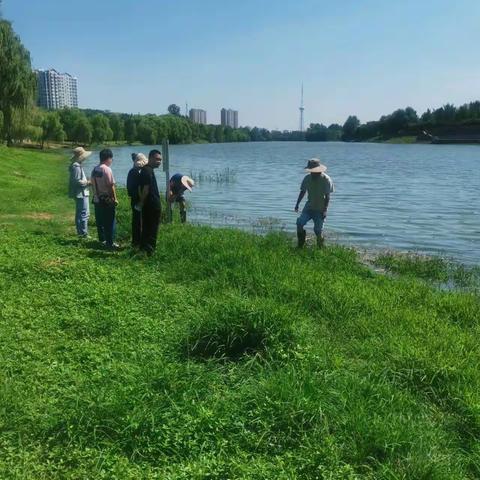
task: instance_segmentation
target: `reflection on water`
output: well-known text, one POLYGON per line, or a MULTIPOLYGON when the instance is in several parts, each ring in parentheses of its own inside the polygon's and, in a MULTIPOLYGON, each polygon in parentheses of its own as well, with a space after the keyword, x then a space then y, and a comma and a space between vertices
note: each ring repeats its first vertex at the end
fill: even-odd
MULTIPOLYGON (((336 185, 326 226, 329 232, 341 237, 343 241, 366 247, 412 250, 432 254, 444 254, 466 263, 478 263, 480 256, 480 146, 403 145, 274 142, 260 143, 171 146, 171 173, 197 174, 198 185, 193 194, 189 194, 192 204, 190 217, 193 221, 215 225, 232 225, 250 229, 254 226, 294 231, 296 215, 293 210, 306 161, 309 157, 318 156, 327 164, 329 173, 336 185), (222 175, 232 180, 222 182, 222 175)), ((149 147, 123 147, 114 150, 115 158, 113 168, 119 184, 124 181, 131 162, 130 152, 137 151, 148 153, 149 147)), ((165 185, 164 172, 159 172, 159 186, 165 185)))

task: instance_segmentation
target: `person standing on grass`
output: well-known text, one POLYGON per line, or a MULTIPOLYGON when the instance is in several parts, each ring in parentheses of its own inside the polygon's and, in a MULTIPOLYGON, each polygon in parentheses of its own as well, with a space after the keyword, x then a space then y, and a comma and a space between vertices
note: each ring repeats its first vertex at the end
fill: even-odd
POLYGON ((169 184, 169 189, 170 189, 168 197, 170 204, 179 203, 181 223, 186 223, 186 202, 184 194, 187 190, 191 192, 193 187, 195 183, 190 177, 183 175, 179 173, 175 173, 171 178, 169 184))
POLYGON ((93 201, 95 210, 95 216, 97 227, 99 241, 109 249, 115 249, 120 246, 114 242, 116 229, 115 220, 116 207, 118 204, 115 187, 115 181, 111 167, 113 160, 113 152, 109 149, 103 149, 100 153, 100 163, 93 170, 91 176, 91 182, 93 187, 94 195, 93 201))
POLYGON ((317 245, 320 247, 324 246, 323 227, 325 221, 330 200, 330 194, 334 192, 334 185, 332 180, 326 173, 327 167, 321 164, 319 159, 311 158, 305 170, 310 173, 303 179, 294 212, 298 212, 300 203, 307 192, 308 194, 308 200, 296 222, 297 228, 298 247, 302 247, 305 245, 306 237, 305 225, 312 219, 314 223, 314 231, 317 237, 317 245))
POLYGON ((160 151, 156 150, 151 150, 148 159, 148 163, 141 169, 138 180, 139 190, 139 200, 136 208, 140 209, 142 214, 142 226, 140 248, 149 255, 153 254, 156 248, 157 237, 161 214, 161 204, 160 195, 155 175, 154 169, 158 168, 163 160, 160 151))
POLYGON ((126 182, 127 190, 131 202, 132 220, 132 247, 139 248, 141 243, 142 221, 142 217, 141 208, 138 207, 139 199, 139 181, 141 169, 148 164, 148 160, 144 154, 140 153, 133 153, 132 156, 133 166, 128 173, 126 182))
POLYGON ((81 238, 88 238, 89 201, 89 188, 90 183, 85 174, 82 164, 93 152, 87 151, 82 147, 78 147, 73 150, 73 155, 69 169, 69 197, 75 200, 75 222, 77 235, 81 238))

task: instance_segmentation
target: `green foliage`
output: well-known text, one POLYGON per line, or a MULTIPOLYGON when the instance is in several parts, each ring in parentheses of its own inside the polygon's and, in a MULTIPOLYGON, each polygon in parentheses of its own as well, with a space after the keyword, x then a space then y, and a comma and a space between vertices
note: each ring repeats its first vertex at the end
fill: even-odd
MULTIPOLYGON (((73 225, 74 204, 66 195, 68 158, 58 155, 0 147, 0 426, 0 479, 261 479, 471 479, 480 477, 479 449, 480 417, 479 331, 480 301, 477 292, 442 291, 413 275, 387 276, 376 274, 359 263, 353 251, 331 245, 322 250, 297 251, 289 238, 276 234, 257 237, 244 232, 174 224, 162 225, 156 255, 138 260, 128 248, 114 254, 101 250, 96 242, 76 240, 73 225)), ((120 192, 119 236, 127 244, 130 206, 124 192, 120 192)), ((417 268, 437 272, 436 265, 417 268)))
POLYGON ((356 116, 349 116, 344 125, 343 126, 343 132, 342 139, 345 141, 350 141, 355 139, 355 135, 360 125, 360 121, 359 120, 356 116))
POLYGON ((169 114, 174 115, 180 115, 180 108, 179 106, 175 104, 171 104, 170 106, 169 104, 168 110, 167 108, 169 114))
POLYGON ((117 114, 112 114, 109 118, 109 123, 112 130, 113 137, 112 138, 115 142, 119 142, 125 140, 125 123, 123 119, 117 114))
POLYGON ((70 138, 74 143, 88 145, 92 142, 93 136, 93 129, 91 124, 88 120, 86 116, 80 116, 72 131, 72 135, 70 138))
POLYGON ((36 85, 36 79, 31 67, 30 54, 22 44, 20 39, 13 30, 10 23, 5 20, 0 20, 0 110, 3 116, 2 138, 11 144, 20 131, 25 130, 28 117, 24 112, 32 108, 36 85), (19 125, 20 120, 24 123, 19 125))
POLYGON ((157 137, 156 138, 156 133, 153 127, 145 121, 141 121, 137 127, 137 136, 138 140, 144 144, 149 145, 155 145, 157 137))
POLYGON ((126 141, 130 144, 134 142, 137 138, 137 128, 136 123, 133 117, 134 116, 128 116, 125 121, 125 137, 126 141))
POLYGON ((105 142, 111 141, 113 138, 113 132, 110 126, 109 121, 107 116, 101 114, 97 114, 90 118, 90 122, 92 127, 92 140, 94 143, 101 144, 105 142))
POLYGON ((63 141, 65 137, 65 132, 64 132, 62 123, 61 123, 59 114, 56 112, 49 112, 45 114, 42 123, 42 148, 44 143, 50 140, 59 141, 63 141))

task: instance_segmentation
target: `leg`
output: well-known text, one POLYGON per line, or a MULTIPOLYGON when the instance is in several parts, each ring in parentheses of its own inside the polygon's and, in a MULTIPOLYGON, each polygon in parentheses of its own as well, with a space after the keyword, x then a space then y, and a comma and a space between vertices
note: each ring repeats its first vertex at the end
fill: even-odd
POLYGON ((83 198, 75 198, 75 221, 76 231, 77 235, 81 236, 82 234, 81 221, 81 216, 83 205, 83 198))
POLYGON ((317 246, 321 248, 322 247, 324 246, 324 238, 322 234, 323 230, 324 219, 323 214, 319 211, 315 211, 312 216, 314 223, 314 231, 316 235, 317 239, 317 246))
POLYGON ((186 223, 186 202, 184 198, 182 197, 178 200, 180 211, 180 215, 181 223, 186 223))
POLYGON ((144 207, 142 211, 142 236, 141 249, 145 251, 149 254, 151 254, 155 251, 158 231, 160 220, 160 210, 150 209, 148 207, 144 207))
POLYGON ((97 203, 94 203, 95 219, 96 224, 97 228, 98 238, 99 242, 103 243, 105 240, 104 222, 103 207, 97 203))
POLYGON ((86 237, 88 234, 88 230, 89 208, 89 197, 84 197, 78 200, 82 200, 82 205, 80 215, 80 235, 86 237))
POLYGON ((306 232, 304 228, 305 226, 311 218, 310 211, 304 209, 301 214, 297 219, 296 223, 297 227, 297 231, 298 247, 301 248, 305 245, 306 237, 306 232))
POLYGON ((111 205, 103 207, 104 211, 104 229, 106 245, 109 247, 113 246, 115 238, 115 232, 116 228, 115 221, 115 206, 111 205))
POLYGON ((132 204, 132 247, 139 247, 141 242, 142 220, 142 213, 134 208, 132 204))

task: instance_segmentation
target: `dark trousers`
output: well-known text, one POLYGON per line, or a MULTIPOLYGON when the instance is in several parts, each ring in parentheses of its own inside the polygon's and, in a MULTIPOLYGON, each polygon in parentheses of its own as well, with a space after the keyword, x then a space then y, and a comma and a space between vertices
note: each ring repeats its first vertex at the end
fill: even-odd
POLYGON ((115 213, 116 209, 115 205, 105 205, 98 203, 94 203, 95 211, 95 219, 97 227, 98 238, 100 242, 106 242, 106 246, 112 246, 114 242, 115 238, 116 225, 115 218, 115 213))
POLYGON ((157 238, 158 230, 160 222, 161 211, 147 206, 144 206, 142 210, 142 221, 141 244, 141 248, 150 254, 154 252, 156 247, 157 238))
POLYGON ((135 203, 132 202, 131 206, 132 208, 132 222, 131 226, 132 234, 132 246, 136 247, 141 245, 142 221, 142 212, 135 209, 134 207, 135 203))

